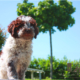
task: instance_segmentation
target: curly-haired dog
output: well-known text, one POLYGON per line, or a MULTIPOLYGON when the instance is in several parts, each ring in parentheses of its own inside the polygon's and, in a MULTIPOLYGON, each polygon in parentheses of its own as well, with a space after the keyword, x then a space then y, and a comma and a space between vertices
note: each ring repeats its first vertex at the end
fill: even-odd
POLYGON ((35 39, 38 33, 38 29, 36 21, 31 17, 29 16, 19 16, 16 20, 12 21, 10 25, 8 27, 8 31, 11 35, 10 36, 6 41, 5 45, 3 47, 2 51, 0 55, 0 79, 16 79, 25 80, 25 72, 30 63, 31 56, 32 52, 32 44, 31 46, 32 42, 32 40, 34 37, 35 39))

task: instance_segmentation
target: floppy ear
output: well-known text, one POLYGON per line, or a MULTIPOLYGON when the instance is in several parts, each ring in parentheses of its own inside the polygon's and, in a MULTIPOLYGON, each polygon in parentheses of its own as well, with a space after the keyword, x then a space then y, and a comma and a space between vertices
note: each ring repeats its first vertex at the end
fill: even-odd
POLYGON ((18 38, 18 33, 19 29, 23 27, 25 23, 25 22, 19 19, 15 19, 17 20, 12 21, 8 27, 8 31, 14 38, 18 38))
POLYGON ((39 29, 36 25, 35 28, 35 34, 34 38, 36 38, 39 32, 39 29))
POLYGON ((36 38, 39 32, 39 30, 37 26, 36 19, 35 21, 32 17, 31 20, 29 20, 31 26, 33 26, 35 30, 33 31, 35 31, 35 35, 34 38, 36 38))

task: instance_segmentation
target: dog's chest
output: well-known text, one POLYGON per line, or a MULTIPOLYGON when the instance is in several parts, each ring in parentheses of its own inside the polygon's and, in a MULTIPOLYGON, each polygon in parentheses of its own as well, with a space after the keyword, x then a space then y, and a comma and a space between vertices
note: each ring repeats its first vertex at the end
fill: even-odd
POLYGON ((31 46, 27 45, 19 45, 21 46, 17 46, 15 49, 13 55, 14 53, 14 58, 20 61, 21 62, 25 62, 29 60, 31 58, 32 50, 31 46))
POLYGON ((16 50, 14 54, 15 56, 21 59, 22 58, 27 58, 30 53, 31 55, 31 48, 29 47, 20 47, 16 48, 16 50))

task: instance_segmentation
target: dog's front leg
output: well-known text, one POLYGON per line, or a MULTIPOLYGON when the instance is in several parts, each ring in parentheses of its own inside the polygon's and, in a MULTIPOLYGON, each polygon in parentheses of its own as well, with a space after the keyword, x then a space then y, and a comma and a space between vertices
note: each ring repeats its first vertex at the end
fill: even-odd
POLYGON ((25 72, 27 67, 26 64, 22 64, 21 63, 20 68, 18 72, 18 76, 20 80, 25 80, 25 72))
POLYGON ((8 62, 7 65, 7 74, 9 79, 18 79, 17 73, 14 65, 14 62, 12 60, 8 62))

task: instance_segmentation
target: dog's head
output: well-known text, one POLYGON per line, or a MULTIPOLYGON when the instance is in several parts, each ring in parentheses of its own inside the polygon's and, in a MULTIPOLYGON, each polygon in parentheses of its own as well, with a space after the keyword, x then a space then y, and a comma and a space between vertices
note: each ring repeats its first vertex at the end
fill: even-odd
POLYGON ((19 16, 16 20, 12 21, 10 25, 8 27, 8 32, 13 36, 11 37, 18 38, 22 38, 28 40, 28 39, 32 39, 33 37, 36 38, 38 34, 39 31, 37 26, 36 19, 35 21, 32 17, 28 16, 19 16))

